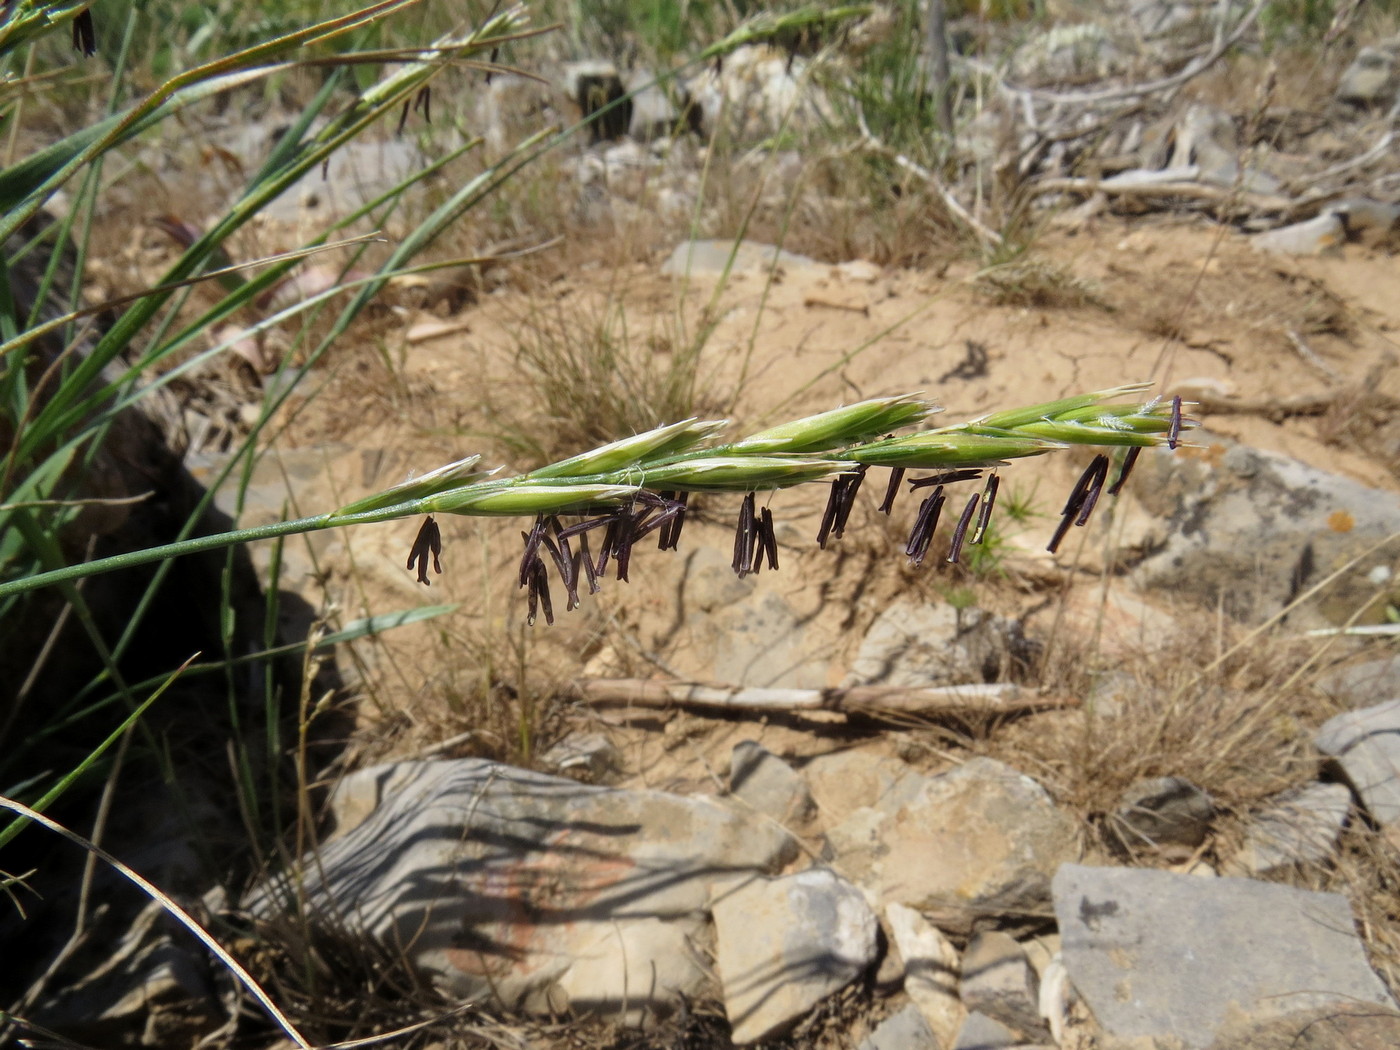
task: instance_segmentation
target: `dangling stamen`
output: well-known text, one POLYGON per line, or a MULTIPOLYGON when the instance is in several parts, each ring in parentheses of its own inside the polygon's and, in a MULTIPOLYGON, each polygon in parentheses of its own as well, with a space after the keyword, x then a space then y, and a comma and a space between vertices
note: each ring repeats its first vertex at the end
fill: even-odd
POLYGON ((879 506, 878 510, 888 515, 892 512, 892 507, 905 473, 905 468, 897 467, 891 469, 891 474, 884 498, 879 506))
POLYGON ((600 590, 593 562, 591 558, 586 532, 578 533, 579 541, 579 549, 577 553, 577 558, 587 580, 590 594, 596 594, 600 590))
POLYGON ((1065 504, 1061 520, 1046 550, 1056 552, 1071 524, 1084 525, 1089 520, 1083 509, 1088 502, 1088 511, 1092 511, 1094 505, 1087 499, 1092 488, 1095 502, 1106 477, 1108 461, 1107 456, 1097 455, 1086 470, 1082 473, 1065 504))
POLYGON ((1182 400, 1181 395, 1173 396, 1171 417, 1167 443, 1169 448, 1174 450, 1178 447, 1180 434, 1182 427, 1182 400))
POLYGON ((916 478, 909 482, 911 491, 930 486, 942 486, 980 478, 983 470, 966 468, 941 473, 921 478, 916 478))
POLYGON ((732 564, 733 571, 741 578, 754 570, 754 555, 757 538, 755 528, 755 497, 753 492, 746 494, 742 502, 735 533, 732 564))
POLYGON ((1115 497, 1119 494, 1133 469, 1141 451, 1141 446, 1134 446, 1129 448, 1125 456, 1116 479, 1112 485, 1107 491, 1108 495, 1115 497))
POLYGON ((534 525, 528 533, 522 533, 525 544, 519 571, 519 586, 526 586, 530 580, 530 575, 533 563, 538 559, 538 549, 545 532, 544 516, 540 515, 536 519, 534 525))
POLYGON ((832 534, 835 538, 843 537, 845 527, 856 498, 868 469, 868 465, 862 464, 851 474, 845 475, 846 481, 842 491, 840 503, 833 523, 832 534))
POLYGON ((536 621, 537 604, 543 608, 547 625, 552 626, 554 622, 547 572, 543 561, 537 558, 533 565, 529 587, 527 624, 532 627, 536 621))
POLYGON ((765 553, 770 570, 776 571, 779 567, 773 516, 769 507, 763 507, 760 512, 759 535, 761 546, 760 556, 756 561, 760 560, 765 553))
POLYGON ((1106 455, 1098 455, 1090 466, 1093 472, 1082 506, 1075 522, 1078 527, 1086 525, 1101 493, 1107 474, 1109 460, 1106 455))
POLYGON ((440 529, 430 514, 420 528, 411 549, 406 568, 412 570, 417 566, 417 582, 430 586, 427 574, 430 556, 433 570, 441 576, 443 570, 440 563, 441 545, 440 529))
POLYGON ((960 517, 953 534, 947 559, 949 563, 956 564, 959 560, 965 536, 974 514, 981 501, 981 495, 974 495, 970 499, 960 517))
POLYGON ((938 522, 945 499, 941 486, 930 496, 922 502, 905 551, 910 560, 911 566, 917 567, 922 564, 938 522))
POLYGON ((988 527, 992 511, 999 488, 999 477, 994 471, 988 478, 981 498, 982 506, 975 531, 969 542, 973 544, 981 544, 988 527))

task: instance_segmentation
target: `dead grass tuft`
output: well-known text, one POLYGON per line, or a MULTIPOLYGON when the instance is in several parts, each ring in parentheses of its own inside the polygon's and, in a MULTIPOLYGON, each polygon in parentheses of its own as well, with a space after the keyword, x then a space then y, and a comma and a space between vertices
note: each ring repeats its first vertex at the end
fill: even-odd
POLYGON ((1095 283, 1076 275, 1066 266, 1039 254, 1028 252, 1016 255, 1007 262, 994 264, 978 275, 974 287, 994 305, 1046 309, 1079 309, 1091 307, 1106 310, 1113 310, 1095 283))
POLYGON ((1091 823, 1114 808, 1125 789, 1143 778, 1177 774, 1207 791, 1224 807, 1243 807, 1315 776, 1318 758, 1310 745, 1312 730, 1334 711, 1311 686, 1309 671, 1294 682, 1294 672, 1308 667, 1318 643, 1266 638, 1232 649, 1229 629, 1195 613, 1194 623, 1165 644, 1111 662, 1072 639, 1060 639, 1043 668, 1043 682, 1051 692, 1084 698, 1080 710, 1035 718, 1009 728, 997 745, 1008 761, 1040 775, 1057 798, 1091 823))
POLYGON ((528 313, 518 317, 512 325, 512 355, 519 383, 487 392, 487 409, 495 436, 515 455, 521 466, 534 466, 664 424, 698 415, 722 414, 716 391, 701 374, 700 363, 708 327, 686 336, 675 326, 638 331, 630 326, 622 302, 611 292, 597 301, 567 290, 552 299, 535 296, 528 313))

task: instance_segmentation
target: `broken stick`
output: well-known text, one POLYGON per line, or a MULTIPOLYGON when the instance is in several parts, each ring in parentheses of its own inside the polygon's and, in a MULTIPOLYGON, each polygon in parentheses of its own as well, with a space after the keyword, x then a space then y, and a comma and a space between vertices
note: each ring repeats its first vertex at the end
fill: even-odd
POLYGON ((1080 701, 1071 698, 1039 696, 1010 683, 980 684, 919 688, 888 686, 862 686, 820 689, 763 688, 643 679, 588 679, 576 679, 567 690, 571 697, 586 704, 665 708, 676 706, 701 709, 763 713, 819 711, 866 715, 893 714, 903 715, 981 717, 1075 707, 1080 701))

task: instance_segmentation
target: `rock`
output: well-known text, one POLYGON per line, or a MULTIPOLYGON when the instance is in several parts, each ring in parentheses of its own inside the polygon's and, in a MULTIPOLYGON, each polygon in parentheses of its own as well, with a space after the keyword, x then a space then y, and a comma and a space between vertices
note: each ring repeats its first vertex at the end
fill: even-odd
POLYGON ((1039 991, 1038 1006, 1039 1015, 1047 1023, 1054 1045, 1063 1046, 1065 1041, 1065 1033, 1071 1021, 1071 1012, 1076 1001, 1073 987, 1061 952, 1057 950, 1043 969, 1039 991))
POLYGON ((1262 1022, 1243 1022, 1227 1026, 1209 1050, 1391 1050, 1400 1045, 1400 1013, 1360 1004, 1334 1004, 1323 1008, 1300 1011, 1262 1022))
POLYGON ((972 937, 963 956, 960 996, 968 1010, 981 1013, 1018 1032, 1022 1039, 1048 1037, 1049 1033, 1043 1026, 1039 1012, 1039 982, 1026 954, 1012 937, 1002 931, 983 931, 972 937))
POLYGON ((833 118, 831 103, 813 81, 807 58, 770 45, 744 45, 725 56, 722 66, 711 64, 685 84, 685 89, 700 111, 701 132, 707 139, 722 128, 740 142, 750 142, 785 132, 799 134, 833 118))
POLYGON ((680 131, 699 130, 699 108, 694 106, 684 88, 675 82, 659 83, 653 70, 637 70, 627 79, 628 90, 632 95, 631 119, 628 131, 632 138, 642 142, 650 142, 673 135, 680 131))
POLYGON ((968 1014, 958 992, 960 965, 958 951, 946 937, 913 908, 895 903, 887 906, 885 914, 893 940, 903 959, 905 973, 904 990, 925 1019, 942 1047, 951 1047, 968 1014))
POLYGON ((1209 8, 1203 5, 1185 0, 1129 0, 1128 14, 1144 39, 1148 40, 1170 36, 1174 42, 1181 42, 1184 32, 1194 27, 1198 28, 1209 8))
POLYGON ((1085 78, 1100 79, 1124 68, 1127 58, 1103 26, 1090 22, 1056 26, 1034 37, 1016 51, 1011 60, 1011 73, 1014 78, 1038 84, 1085 78))
POLYGON ((617 747, 600 732, 565 738, 544 752, 538 760, 545 769, 588 783, 598 784, 611 782, 624 772, 623 756, 617 747))
POLYGON ((717 964, 725 1006, 735 1044, 753 1043, 781 1034, 821 1000, 845 987, 876 961, 877 919, 859 890, 828 869, 814 868, 797 874, 775 879, 753 879, 723 893, 712 906, 717 942, 717 964))
POLYGON ((1234 121, 1230 114, 1220 108, 1197 102, 1189 106, 1174 127, 1173 149, 1167 165, 1170 169, 1196 168, 1196 181, 1232 187, 1238 184, 1245 191, 1266 194, 1278 193, 1280 187, 1279 181, 1271 175, 1253 168, 1246 168, 1242 175, 1239 162, 1240 148, 1234 121))
MULTIPOLYGON (((1360 559, 1313 598, 1289 611, 1289 625, 1342 623, 1374 598, 1376 585, 1368 576, 1379 565, 1389 566, 1383 551, 1364 554, 1390 536, 1400 518, 1400 495, 1371 488, 1278 454, 1227 444, 1223 454, 1196 458, 1143 456, 1134 479, 1137 498, 1167 521, 1167 536, 1160 552, 1142 561, 1132 576, 1141 585, 1169 589, 1175 597, 1193 599, 1247 622, 1272 616, 1299 594, 1355 558, 1360 559)), ((1206 438, 1214 445, 1225 445, 1219 438, 1206 438)))
POLYGON ((1377 246, 1388 240, 1400 224, 1400 204, 1390 204, 1363 197, 1343 199, 1330 209, 1344 219, 1348 238, 1372 246, 1377 246))
POLYGON ((1109 828, 1118 845, 1127 853, 1175 847, 1188 853, 1201 845, 1208 832, 1216 810, 1210 796, 1182 777, 1166 776, 1139 781, 1125 792, 1110 819, 1109 828))
POLYGON ((805 823, 815 812, 815 803, 805 780, 791 767, 754 741, 742 741, 734 747, 731 759, 729 783, 730 792, 757 811, 786 826, 805 823))
POLYGON ((616 68, 612 63, 604 60, 585 60, 563 64, 561 78, 567 96, 577 105, 582 119, 595 118, 588 124, 591 143, 620 139, 627 134, 632 118, 633 100, 627 97, 627 91, 616 68))
POLYGON ((1361 707, 1400 698, 1400 655, 1383 659, 1373 660, 1332 671, 1318 679, 1317 686, 1324 693, 1340 704, 1349 707, 1361 707))
MULTIPOLYGON (((772 822, 731 812, 713 800, 587 785, 478 759, 408 762, 373 767, 345 777, 335 793, 338 833, 302 864, 297 878, 311 923, 351 929, 391 948, 450 997, 487 1000, 507 1009, 597 1012, 636 1022, 647 1012, 663 1013, 703 987, 708 973, 696 952, 706 936, 705 909, 718 880, 776 871, 796 853, 793 840, 772 822)), ((260 886, 244 904, 254 915, 270 918, 293 898, 289 875, 260 886)))
POLYGON ((854 749, 819 755, 809 760, 802 770, 822 818, 830 828, 842 822, 858 809, 873 807, 883 810, 896 808, 915 797, 927 779, 901 759, 861 749, 854 749))
POLYGON ((1063 956, 1070 980, 1108 1039, 1193 1050, 1209 1047, 1227 1021, 1266 1019, 1293 1010, 1330 1003, 1367 1003, 1393 1006, 1388 992, 1367 963, 1348 902, 1339 895, 1238 878, 1202 879, 1159 871, 1070 865, 1060 868, 1053 882, 1055 912, 1063 940, 1063 956))
POLYGON ((858 810, 827 834, 836 856, 835 866, 883 903, 902 902, 915 907, 939 927, 952 933, 966 935, 979 917, 1042 910, 1048 900, 1049 878, 1059 864, 1077 857, 1075 821, 1057 809, 1045 791, 1034 780, 995 760, 977 757, 948 774, 925 779, 916 796, 903 804, 858 810))
POLYGON ((942 1050, 944 1044, 939 1041, 918 1008, 911 1004, 882 1021, 873 1032, 858 1044, 858 1050, 942 1050))
POLYGON ((1346 240, 1346 224, 1341 216, 1334 211, 1329 210, 1311 219, 1252 236, 1251 244, 1255 251, 1272 254, 1301 255, 1314 255, 1340 247, 1346 240))
POLYGON ((1297 865, 1323 865, 1330 859, 1350 810, 1351 794, 1344 785, 1315 783, 1277 797, 1250 820, 1242 847, 1231 859, 1226 869, 1229 874, 1261 875, 1297 865))
POLYGON ((690 624, 699 650, 713 652, 712 681, 773 688, 817 689, 826 686, 824 653, 813 652, 811 641, 806 638, 801 617, 770 579, 762 581, 753 599, 729 607, 707 617, 692 618, 690 624))
POLYGON ((998 681, 1013 662, 1026 659, 1029 649, 1017 623, 976 608, 959 610, 946 604, 932 605, 899 600, 886 608, 870 627, 842 685, 891 685, 916 687, 998 681))
POLYGON ((745 273, 765 273, 774 268, 800 269, 819 265, 811 258, 782 250, 774 246, 751 241, 707 240, 690 240, 677 246, 660 269, 663 275, 680 277, 687 276, 717 277, 727 271, 730 275, 745 273))
POLYGON ((1387 49, 1365 46, 1341 76, 1334 96, 1339 102, 1361 106, 1374 106, 1384 104, 1395 96, 1397 88, 1396 56, 1387 49))
POLYGON ((971 1012, 968 1016, 953 1044, 953 1050, 1001 1050, 1001 1048, 1020 1046, 1023 1042, 1018 1034, 994 1019, 978 1012, 971 1012))
POLYGON ((1324 723, 1316 735, 1315 744, 1321 752, 1337 759, 1343 773, 1369 814, 1393 846, 1400 849, 1400 698, 1371 707, 1338 715, 1324 723))

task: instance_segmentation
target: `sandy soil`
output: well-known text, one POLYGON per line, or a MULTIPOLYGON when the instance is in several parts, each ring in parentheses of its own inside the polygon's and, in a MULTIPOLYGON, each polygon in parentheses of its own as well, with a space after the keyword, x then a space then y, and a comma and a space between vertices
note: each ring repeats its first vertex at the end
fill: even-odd
MULTIPOLYGON (((448 319, 441 337, 421 338, 441 317, 410 313, 383 323, 380 345, 338 348, 320 396, 299 407, 278 445, 325 461, 295 487, 303 510, 335 504, 474 451, 506 455, 490 436, 507 416, 545 441, 551 424, 533 413, 534 390, 512 347, 523 325, 547 309, 585 325, 609 305, 623 307, 635 367, 658 367, 704 315, 719 318, 701 356, 702 412, 730 405, 737 426, 759 425, 879 394, 922 390, 945 405, 947 421, 1137 380, 1156 380, 1159 390, 1252 403, 1258 412, 1206 412, 1196 455, 1227 439, 1282 452, 1373 486, 1396 489, 1400 447, 1392 422, 1356 410, 1367 388, 1398 397, 1396 257, 1352 244, 1336 257, 1289 259, 1256 254, 1242 235, 1196 222, 1103 219, 1043 236, 1034 256, 999 275, 1000 294, 963 262, 937 274, 819 263, 737 274, 716 294, 712 277, 682 282, 660 274, 660 259, 617 269, 597 261, 492 294, 448 319), (1335 408, 1310 417, 1269 410, 1299 395, 1336 394, 1335 408)), ((1171 621, 1168 597, 1116 594, 1106 618, 1094 574, 1096 534, 1052 557, 1043 551, 1057 505, 1082 460, 1072 453, 1015 465, 1004 473, 1009 489, 1046 517, 1004 527, 1005 549, 995 571, 911 570, 897 554, 912 504, 883 520, 871 494, 843 540, 820 552, 813 541, 826 490, 821 485, 772 497, 782 547, 783 571, 740 582, 728 572, 733 500, 706 499, 677 554, 641 553, 630 585, 613 584, 553 627, 524 628, 524 597, 512 589, 519 522, 444 521, 446 574, 424 589, 402 567, 416 525, 382 525, 316 541, 314 569, 341 620, 437 602, 461 603, 451 615, 355 647, 365 691, 357 762, 416 752, 469 730, 456 752, 485 751, 525 759, 570 727, 602 727, 622 747, 636 782, 709 791, 721 786, 731 744, 748 737, 797 758, 857 742, 818 726, 603 712, 538 701, 580 674, 651 676, 819 687, 840 682, 869 623, 898 595, 937 601, 969 589, 978 604, 1015 617, 1050 607, 1072 627, 1096 624, 1098 652, 1111 661, 1136 650, 1171 621)), ((945 762, 944 736, 920 738, 921 765, 945 762)), ((1116 528, 1150 527, 1128 496, 1116 528)), ((912 747, 876 734, 861 746, 912 747)))

